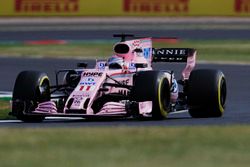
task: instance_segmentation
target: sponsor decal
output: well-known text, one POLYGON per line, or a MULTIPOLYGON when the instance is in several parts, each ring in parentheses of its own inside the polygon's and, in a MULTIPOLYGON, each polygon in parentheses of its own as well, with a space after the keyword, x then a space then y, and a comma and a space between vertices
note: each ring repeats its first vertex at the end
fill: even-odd
POLYGON ((103 74, 103 72, 85 72, 81 75, 84 77, 101 77, 103 74))
POLYGON ((187 49, 181 49, 177 48, 179 49, 175 48, 171 49, 165 48, 161 48, 163 49, 154 49, 154 53, 152 54, 157 55, 174 55, 185 56, 189 53, 187 53, 187 49))
POLYGON ((83 96, 81 95, 73 95, 72 97, 75 99, 82 100, 83 98, 83 96))
POLYGON ((136 63, 129 63, 129 69, 131 70, 135 70, 136 69, 135 64, 136 63))
POLYGON ((143 50, 143 54, 146 59, 149 59, 151 55, 151 48, 144 48, 143 50))
POLYGON ((74 101, 75 102, 73 102, 75 106, 80 106, 81 101, 83 100, 83 96, 79 95, 73 95, 74 101))
POLYGON ((189 11, 189 1, 191 0, 124 0, 124 8, 123 10, 127 13, 131 12, 144 13, 150 12, 153 13, 188 13, 189 11))
POLYGON ((79 12, 80 0, 15 0, 15 11, 18 12, 36 12, 61 13, 66 13, 79 12))
POLYGON ((105 69, 106 63, 107 62, 98 62, 98 69, 105 69))
POLYGON ((141 43, 141 41, 139 40, 134 40, 132 44, 134 47, 139 47, 141 43))
POLYGON ((81 101, 80 100, 76 100, 76 98, 73 103, 74 103, 75 106, 80 106, 81 101))
POLYGON ((119 82, 123 85, 128 85, 129 83, 129 79, 124 80, 120 81, 119 82))
POLYGON ((156 62, 160 62, 158 61, 165 62, 187 62, 188 57, 193 55, 193 53, 194 49, 184 48, 163 48, 159 49, 154 49, 153 52, 154 58, 153 56, 153 61, 156 62))
POLYGON ((250 0, 235 0, 235 12, 238 13, 250 13, 250 0))
POLYGON ((90 93, 88 92, 84 92, 86 93, 81 92, 81 95, 75 95, 71 96, 75 99, 75 98, 78 99, 82 100, 83 98, 90 97, 90 93))
POLYGON ((86 78, 85 80, 80 82, 80 85, 90 85, 88 86, 95 85, 96 84, 95 80, 92 78, 86 78))

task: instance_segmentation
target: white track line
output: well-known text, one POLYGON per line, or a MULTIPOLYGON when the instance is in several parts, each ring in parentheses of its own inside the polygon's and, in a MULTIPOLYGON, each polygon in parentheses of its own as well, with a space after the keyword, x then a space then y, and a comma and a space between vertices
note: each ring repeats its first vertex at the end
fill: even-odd
POLYGON ((0 123, 21 123, 23 121, 17 120, 0 120, 0 123))
MULTIPOLYGON (((78 117, 47 117, 46 120, 62 120, 60 121, 67 120, 80 120, 84 118, 78 117)), ((23 121, 17 120, 0 120, 0 123, 20 123, 23 121)))
POLYGON ((46 120, 76 120, 83 119, 85 118, 79 117, 47 117, 46 120))
POLYGON ((171 114, 169 115, 176 114, 187 113, 189 111, 187 110, 179 110, 181 111, 176 111, 168 114, 171 114))

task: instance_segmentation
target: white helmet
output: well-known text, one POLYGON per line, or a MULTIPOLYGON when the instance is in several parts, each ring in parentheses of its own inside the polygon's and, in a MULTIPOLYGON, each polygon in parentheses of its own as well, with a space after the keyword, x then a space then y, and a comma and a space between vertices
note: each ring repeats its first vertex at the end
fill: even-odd
POLYGON ((123 58, 115 56, 112 56, 112 57, 108 59, 107 63, 109 68, 112 69, 122 69, 124 65, 124 61, 123 58))

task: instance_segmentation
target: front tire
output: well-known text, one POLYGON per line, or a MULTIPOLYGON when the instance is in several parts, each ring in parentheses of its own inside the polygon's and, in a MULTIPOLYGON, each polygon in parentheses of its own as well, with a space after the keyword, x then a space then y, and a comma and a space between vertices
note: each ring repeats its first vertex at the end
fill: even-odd
POLYGON ((134 77, 134 87, 131 94, 133 99, 134 100, 138 102, 148 101, 152 101, 153 106, 152 109, 152 118, 157 120, 166 118, 170 109, 170 84, 168 79, 165 73, 164 72, 156 71, 141 71, 143 72, 138 72, 134 77))
POLYGON ((225 108, 226 97, 227 93, 226 80, 224 75, 221 71, 208 69, 204 69, 200 70, 195 70, 191 73, 188 84, 188 94, 187 98, 188 98, 189 113, 192 117, 196 118, 213 117, 220 117, 223 115, 225 108))
POLYGON ((12 108, 12 115, 18 117, 16 118, 25 122, 39 122, 43 121, 45 117, 41 116, 36 116, 26 115, 28 114, 35 110, 38 104, 39 103, 47 101, 51 100, 50 99, 50 83, 47 74, 41 72, 35 71, 22 71, 18 76, 16 80, 13 92, 12 103, 13 103, 12 108))

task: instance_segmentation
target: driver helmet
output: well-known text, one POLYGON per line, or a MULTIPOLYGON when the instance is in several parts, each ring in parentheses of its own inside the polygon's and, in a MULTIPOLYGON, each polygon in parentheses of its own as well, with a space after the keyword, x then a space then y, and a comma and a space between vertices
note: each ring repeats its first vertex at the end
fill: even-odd
POLYGON ((122 69, 124 65, 124 61, 123 58, 116 56, 112 56, 112 57, 108 59, 107 64, 110 69, 122 69))

